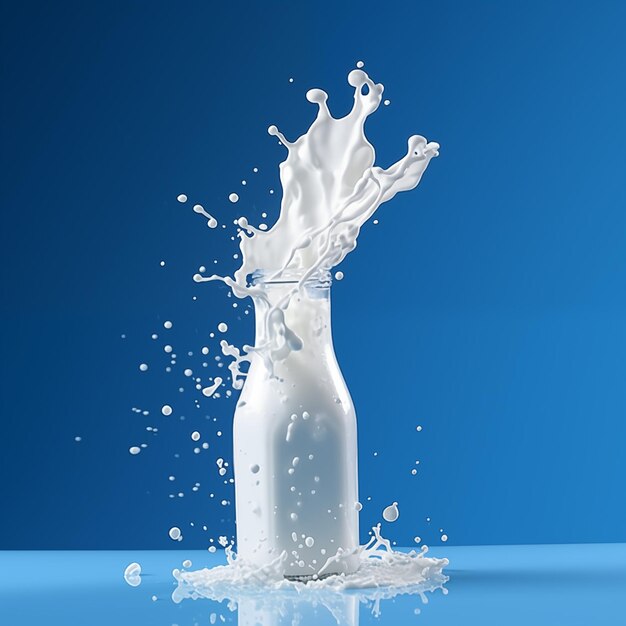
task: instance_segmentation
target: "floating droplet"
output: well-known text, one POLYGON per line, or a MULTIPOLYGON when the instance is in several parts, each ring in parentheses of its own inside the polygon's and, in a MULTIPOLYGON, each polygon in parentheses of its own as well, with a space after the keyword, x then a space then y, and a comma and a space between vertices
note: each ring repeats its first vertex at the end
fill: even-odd
POLYGON ((383 511, 383 517, 385 521, 390 522, 394 522, 398 519, 399 515, 399 511, 398 509, 397 502, 394 502, 393 504, 386 507, 383 511))

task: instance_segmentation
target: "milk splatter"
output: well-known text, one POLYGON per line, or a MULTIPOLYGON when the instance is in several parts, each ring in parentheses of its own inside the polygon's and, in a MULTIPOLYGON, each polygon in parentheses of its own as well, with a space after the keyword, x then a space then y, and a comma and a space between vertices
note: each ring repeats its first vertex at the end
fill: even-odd
POLYGON ((269 365, 276 359, 284 360, 290 351, 300 349, 301 339, 286 326, 284 316, 278 312, 287 308, 294 296, 310 278, 337 265, 355 248, 360 229, 381 204, 393 198, 397 193, 415 188, 432 158, 438 155, 439 145, 419 135, 410 136, 406 155, 386 169, 374 165, 375 151, 364 135, 364 122, 380 105, 384 88, 370 79, 366 72, 358 68, 349 73, 348 82, 354 89, 354 106, 344 118, 333 118, 327 105, 328 95, 320 89, 310 89, 305 96, 319 107, 317 117, 307 132, 294 141, 289 141, 274 124, 267 129, 269 134, 278 137, 288 152, 287 159, 281 164, 280 173, 283 192, 280 215, 273 227, 266 231, 254 229, 244 217, 239 220, 242 264, 233 277, 194 275, 195 282, 221 280, 230 286, 235 296, 268 301, 261 288, 248 285, 248 277, 259 271, 267 273, 277 281, 291 273, 298 277, 294 286, 279 302, 267 307, 265 324, 269 332, 266 343, 253 348, 265 356, 269 365))
MULTIPOLYGON (((278 365, 287 361, 293 352, 306 356, 311 337, 323 330, 309 323, 307 316, 316 323, 319 318, 317 304, 308 310, 302 308, 301 299, 307 285, 332 271, 355 247, 360 230, 383 202, 417 186, 431 159, 438 155, 439 145, 418 135, 409 137, 407 153, 387 169, 374 165, 375 151, 364 135, 365 120, 381 105, 383 86, 372 81, 363 70, 350 71, 348 82, 354 89, 354 106, 344 118, 333 118, 327 105, 327 94, 317 88, 307 92, 307 99, 318 106, 317 117, 307 132, 294 141, 289 141, 276 126, 270 126, 269 131, 289 152, 280 172, 283 195, 278 219, 270 229, 265 223, 256 228, 243 216, 237 219, 241 265, 233 276, 207 275, 204 265, 194 277, 195 282, 223 281, 238 298, 252 297, 257 313, 257 340, 254 346, 244 346, 241 350, 224 340, 220 342, 223 355, 230 358, 231 384, 240 390, 248 374, 244 366, 257 357, 264 362, 271 380, 278 365), (271 299, 257 280, 250 281, 251 276, 262 276, 264 281, 287 285, 279 299, 271 299), (292 312, 298 307, 305 314, 301 319, 292 312)), ((296 533, 296 541, 308 550, 319 549, 321 560, 310 584, 333 590, 390 584, 399 588, 443 577, 441 572, 447 561, 426 558, 425 550, 407 555, 393 551, 388 541, 375 529, 371 545, 335 552, 327 549, 312 527, 309 533, 296 533), (356 558, 359 564, 358 572, 346 567, 344 575, 318 580, 321 575, 341 571, 341 564, 356 558)), ((268 586, 284 584, 286 556, 282 554, 269 564, 250 563, 230 551, 228 571, 183 572, 178 587, 189 585, 198 593, 195 582, 206 590, 223 575, 221 582, 247 583, 254 579, 268 586)), ((319 420, 319 413, 302 405, 296 419, 285 425, 286 441, 290 445, 302 435, 298 427, 319 420)), ((245 474, 257 480, 269 472, 263 456, 247 461, 245 474)), ((295 478, 306 473, 302 466, 310 450, 300 450, 302 457, 291 457, 284 474, 295 478)), ((311 488, 296 496, 313 503, 320 490, 332 489, 331 481, 321 481, 316 474, 311 488)), ((217 389, 224 383, 222 377, 214 377, 211 385, 203 387, 198 377, 196 387, 207 397, 218 397, 217 389)), ((336 521, 342 507, 356 516, 359 508, 356 496, 339 503, 337 510, 328 512, 336 521)), ((330 415, 350 403, 338 394, 327 406, 330 415)), ((399 514, 396 502, 383 511, 385 521, 395 521, 399 514)), ((298 501, 287 511, 291 520, 299 530, 298 501)), ((200 204, 192 209, 209 220, 213 219, 200 204)), ((179 528, 170 529, 170 537, 177 541, 183 538, 179 528)), ((232 204, 240 201, 236 192, 227 196, 232 204)), ((225 334, 229 327, 222 321, 217 330, 225 334)), ((172 414, 170 405, 163 405, 162 415, 172 414)), ((341 280, 344 273, 337 271, 334 278, 341 280)), ((172 346, 165 345, 165 353, 172 353, 172 346)), ((257 506, 251 502, 249 507, 253 514, 257 506)), ((231 502, 223 498, 222 505, 227 507, 231 502)))
POLYGON ((382 515, 384 520, 388 522, 394 522, 398 519, 399 515, 398 502, 393 502, 392 504, 386 507, 383 511, 382 515))
POLYGON ((202 205, 198 204, 193 206, 193 211, 207 218, 207 226, 212 229, 216 228, 218 225, 217 219, 207 212, 202 205))
POLYGON ((133 562, 127 566, 124 572, 124 578, 127 584, 133 587, 137 587, 142 583, 141 574, 142 569, 140 563, 133 562))
MULTIPOLYGON (((445 592, 444 585, 449 578, 442 573, 449 560, 427 557, 428 548, 424 545, 417 553, 414 549, 406 553, 394 551, 388 540, 381 536, 380 527, 375 526, 370 542, 358 549, 360 565, 355 573, 327 577, 311 576, 304 581, 296 580, 286 580, 283 575, 283 564, 287 557, 286 553, 277 556, 274 561, 260 568, 237 556, 230 546, 226 547, 227 565, 190 572, 174 570, 173 574, 177 582, 177 586, 172 595, 173 602, 179 603, 188 598, 204 597, 220 602, 226 599, 232 605, 239 605, 240 612, 248 598, 258 600, 270 592, 272 614, 276 614, 278 598, 283 593, 296 593, 300 599, 330 607, 346 598, 359 597, 362 602, 393 598, 400 594, 419 594, 426 603, 424 593, 441 589, 445 592), (341 593, 351 589, 353 594, 345 595, 341 593)), ((342 558, 341 554, 328 559, 342 558)), ((338 618, 336 623, 346 623, 338 618)))

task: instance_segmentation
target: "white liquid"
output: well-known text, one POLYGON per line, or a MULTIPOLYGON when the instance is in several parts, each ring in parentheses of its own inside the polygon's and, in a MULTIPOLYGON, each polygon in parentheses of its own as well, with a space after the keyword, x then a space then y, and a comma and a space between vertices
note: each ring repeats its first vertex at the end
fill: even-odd
MULTIPOLYGON (((424 592, 430 592, 443 587, 448 578, 442 573, 444 567, 448 565, 448 560, 426 557, 428 549, 425 545, 419 552, 402 553, 393 551, 388 541, 383 538, 377 526, 371 541, 358 550, 359 568, 352 574, 310 580, 305 583, 296 581, 286 581, 283 576, 285 554, 262 568, 238 556, 235 561, 231 548, 226 549, 228 565, 190 572, 173 571, 178 584, 172 595, 173 601, 177 603, 186 598, 203 597, 218 601, 228 600, 230 604, 238 605, 240 620, 251 608, 249 625, 276 624, 275 617, 281 613, 278 607, 278 600, 283 593, 296 593, 299 598, 311 603, 320 603, 331 611, 339 624, 358 624, 358 620, 340 620, 334 611, 345 599, 357 597, 362 603, 369 604, 401 594, 419 594, 426 603, 424 592), (265 596, 270 599, 264 611, 260 610, 265 596), (346 590, 359 590, 356 595, 340 594, 346 590)), ((317 623, 312 620, 305 623, 317 623)))
MULTIPOLYGON (((262 231, 250 226, 246 218, 239 218, 242 264, 233 278, 214 275, 205 277, 200 274, 193 276, 196 282, 221 280, 230 286, 237 297, 251 296, 255 301, 264 297, 260 289, 247 286, 248 276, 259 270, 273 273, 277 279, 289 272, 297 272, 300 280, 279 307, 288 308, 290 299, 304 282, 321 271, 328 270, 340 263, 355 246, 360 229, 381 204, 389 200, 399 192, 416 188, 432 157, 438 156, 439 145, 418 135, 409 137, 407 154, 387 169, 374 166, 375 151, 364 135, 364 122, 380 105, 384 87, 380 84, 375 84, 364 71, 357 69, 349 73, 348 81, 355 89, 353 108, 347 116, 337 119, 332 117, 326 103, 328 95, 320 89, 311 89, 306 98, 319 106, 318 115, 308 131, 294 142, 289 142, 275 126, 270 126, 267 132, 278 137, 289 153, 280 169, 283 194, 279 219, 270 230, 262 231)), ((267 354, 284 342, 284 338, 290 336, 290 329, 284 327, 284 320, 276 319, 268 327, 271 332, 266 346, 255 346, 267 354)), ((279 350, 280 358, 285 358, 292 345, 287 343, 287 351, 279 350)), ((268 309, 268 317, 274 313, 268 309)))
POLYGON ((193 206, 193 211, 197 213, 202 215, 207 218, 207 226, 212 229, 216 228, 218 225, 218 221, 204 209, 202 205, 197 204, 193 206))
MULTIPOLYGON (((273 363, 271 378, 264 356, 254 354, 235 417, 234 428, 236 507, 238 554, 249 562, 263 567, 285 552, 284 576, 309 576, 320 573, 326 565, 326 573, 353 572, 360 562, 356 554, 359 546, 357 500, 356 417, 350 396, 334 356, 330 335, 328 290, 310 286, 284 312, 287 326, 301 337, 302 345, 299 350, 289 350, 286 358, 273 363), (326 563, 339 549, 348 553, 343 559, 326 563), (310 539, 294 543, 293 534, 310 539)), ((290 285, 267 285, 267 295, 271 305, 289 291, 290 285)), ((257 317, 257 340, 263 341, 267 337, 262 310, 257 317)))
MULTIPOLYGON (((358 502, 356 468, 356 421, 351 399, 335 360, 330 337, 328 299, 314 297, 309 285, 337 265, 355 248, 360 229, 380 205, 400 192, 415 188, 432 158, 438 155, 439 145, 418 135, 409 138, 407 154, 387 169, 374 166, 375 151, 364 135, 365 120, 381 105, 383 86, 373 81, 360 68, 349 73, 348 81, 354 89, 354 106, 345 118, 333 118, 327 106, 327 93, 315 88, 307 92, 307 99, 318 106, 318 115, 308 131, 292 143, 273 125, 268 130, 289 152, 280 169, 283 194, 279 219, 270 230, 255 229, 244 216, 238 220, 242 263, 233 277, 194 275, 196 282, 220 280, 229 285, 237 298, 252 296, 257 314, 256 345, 240 351, 222 340, 222 353, 233 358, 229 366, 233 386, 238 390, 246 379, 235 417, 234 433, 238 551, 242 561, 255 568, 276 564, 281 576, 352 573, 362 564, 358 542, 358 502), (248 276, 263 271, 265 283, 248 284, 248 276), (247 360, 251 364, 247 376, 238 366, 247 360), (293 542, 293 534, 313 540, 293 542)), ((390 522, 398 518, 397 503, 385 508, 384 517, 390 522)), ((219 378, 213 386, 203 389, 204 396, 214 394, 219 378)), ((221 323, 217 329, 225 333, 227 324, 221 323)), ((231 203, 239 200, 235 193, 229 196, 231 203)), ((407 555, 388 557, 389 563, 407 555)))
POLYGON ((399 509, 398 511, 397 501, 392 504, 384 509, 382 515, 384 520, 388 522, 394 522, 398 519, 399 515, 399 509))
POLYGON ((209 386, 202 389, 203 395, 207 397, 211 397, 222 383, 223 381, 221 377, 216 377, 213 384, 209 386))
POLYGON ((127 583, 128 584, 133 587, 138 587, 141 583, 141 564, 134 562, 127 566, 124 572, 124 578, 127 583))

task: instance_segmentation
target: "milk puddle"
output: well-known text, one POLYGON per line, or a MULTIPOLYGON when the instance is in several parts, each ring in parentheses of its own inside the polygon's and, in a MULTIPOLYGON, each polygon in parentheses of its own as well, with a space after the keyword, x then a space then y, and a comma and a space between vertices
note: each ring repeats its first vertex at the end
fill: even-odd
POLYGON ((425 545, 419 552, 413 550, 406 553, 393 550, 389 542, 380 535, 380 524, 373 529, 374 535, 369 543, 359 549, 360 568, 354 573, 329 576, 304 582, 286 579, 283 574, 284 554, 265 566, 250 565, 227 548, 228 565, 195 571, 173 570, 177 585, 172 595, 173 602, 179 603, 186 599, 204 598, 219 602, 226 601, 230 610, 239 612, 239 624, 269 624, 275 622, 258 617, 264 615, 288 615, 294 624, 317 626, 321 623, 318 613, 308 620, 307 615, 312 607, 323 606, 338 625, 354 626, 358 623, 358 604, 369 605, 372 613, 378 617, 381 613, 381 602, 402 595, 417 595, 425 605, 428 601, 426 594, 439 589, 446 595, 445 583, 449 578, 443 574, 443 568, 448 565, 448 560, 426 557, 428 549, 425 545))
MULTIPOLYGON (((292 142, 273 125, 268 130, 289 152, 280 169, 283 192, 280 215, 271 229, 264 222, 254 227, 245 215, 236 219, 241 265, 233 277, 209 274, 203 266, 193 279, 198 283, 222 281, 237 299, 251 298, 255 308, 257 329, 255 345, 238 348, 224 338, 219 343, 230 373, 197 378, 189 368, 183 374, 193 379, 200 400, 208 402, 232 392, 226 386, 243 391, 235 417, 235 461, 239 557, 226 540, 227 565, 195 571, 173 570, 177 586, 171 598, 177 603, 188 597, 226 600, 240 611, 246 606, 262 612, 271 590, 271 604, 306 600, 326 606, 335 619, 345 608, 345 592, 351 591, 351 602, 374 602, 401 594, 420 594, 444 587, 447 560, 427 557, 427 546, 409 553, 394 551, 377 526, 368 545, 358 546, 358 512, 362 509, 357 494, 355 413, 347 389, 335 361, 330 331, 329 290, 331 272, 356 246, 360 230, 382 203, 417 186, 431 159, 438 155, 439 145, 418 135, 409 138, 405 156, 386 169, 374 165, 375 151, 364 135, 364 122, 382 103, 383 86, 373 82, 360 65, 347 76, 354 91, 354 104, 347 116, 334 119, 327 104, 328 94, 316 88, 307 92, 307 99, 318 106, 318 115, 306 133, 292 142), (309 371, 331 351, 330 366, 314 372, 315 381, 329 380, 315 390, 309 371), (318 475, 346 451, 348 466, 336 465, 325 483, 318 475), (282 435, 268 444, 267 431, 279 428, 282 435), (333 435, 336 424, 346 422, 346 428, 333 435), (329 433, 332 440, 325 442, 318 433, 329 433), (306 429, 294 437, 293 429, 306 429), (286 496, 276 501, 276 491, 286 496)), ((210 229, 216 229, 222 221, 217 211, 194 203, 193 211, 203 217, 210 229)), ((398 516, 397 502, 384 509, 383 518, 392 523, 398 516)), ((135 587, 141 581, 135 566, 126 581, 135 587)), ((177 364, 172 346, 166 344, 163 349, 177 364)), ((218 458, 221 477, 229 464, 218 458)), ((160 412, 171 416, 172 408, 165 404, 160 412)), ((220 334, 228 333, 227 324, 218 324, 220 334)), ((229 202, 236 204, 240 196, 231 192, 229 202)), ((171 539, 183 541, 178 527, 171 539)), ((189 199, 185 193, 176 199, 184 205, 189 199)), ((129 452, 136 455, 142 450, 135 446, 129 452)), ((141 363, 140 372, 148 371, 148 365, 141 363)), ((339 623, 357 623, 348 617, 339 623)))

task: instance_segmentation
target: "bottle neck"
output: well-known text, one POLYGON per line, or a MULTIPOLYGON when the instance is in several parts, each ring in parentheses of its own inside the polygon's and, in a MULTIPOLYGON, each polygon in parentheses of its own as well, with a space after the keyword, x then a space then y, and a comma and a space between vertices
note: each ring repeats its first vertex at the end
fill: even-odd
POLYGON ((321 280, 317 277, 303 282, 292 280, 274 280, 266 282, 259 281, 255 284, 261 291, 262 297, 255 298, 256 346, 265 344, 283 320, 288 330, 294 333, 302 342, 304 352, 316 352, 325 347, 332 347, 330 300, 331 280, 321 280))

